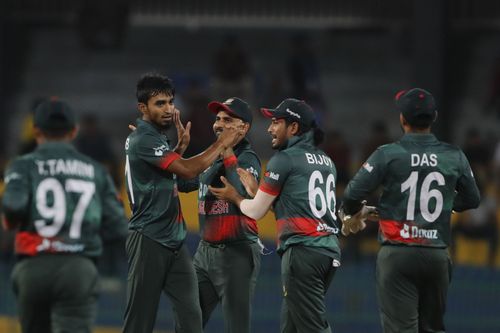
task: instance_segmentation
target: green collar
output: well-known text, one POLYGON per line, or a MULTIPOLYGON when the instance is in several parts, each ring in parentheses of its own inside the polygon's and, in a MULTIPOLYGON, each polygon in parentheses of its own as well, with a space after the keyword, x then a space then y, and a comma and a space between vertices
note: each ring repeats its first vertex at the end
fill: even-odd
POLYGON ((41 151, 43 151, 53 149, 59 149, 76 150, 76 149, 72 144, 72 143, 64 141, 51 141, 43 143, 37 146, 36 150, 41 151))
POLYGON ((406 133, 400 140, 400 141, 407 142, 416 142, 429 143, 438 141, 436 137, 431 133, 427 134, 413 133, 406 133))
POLYGON ((294 136, 288 139, 283 146, 278 149, 280 150, 284 150, 297 145, 309 145, 313 146, 314 144, 314 133, 311 129, 305 133, 299 136, 294 136))

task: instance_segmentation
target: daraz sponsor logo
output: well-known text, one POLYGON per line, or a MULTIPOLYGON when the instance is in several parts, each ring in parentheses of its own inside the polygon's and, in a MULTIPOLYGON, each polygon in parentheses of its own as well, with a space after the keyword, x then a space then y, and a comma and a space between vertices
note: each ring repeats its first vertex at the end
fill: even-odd
POLYGON ((421 229, 416 226, 410 226, 404 223, 403 228, 400 232, 400 236, 405 239, 414 238, 434 239, 438 239, 437 233, 437 229, 421 229))

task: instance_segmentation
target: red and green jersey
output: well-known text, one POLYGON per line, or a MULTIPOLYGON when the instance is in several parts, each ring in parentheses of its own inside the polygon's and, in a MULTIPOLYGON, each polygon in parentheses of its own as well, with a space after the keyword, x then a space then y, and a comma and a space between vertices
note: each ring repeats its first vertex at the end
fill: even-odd
POLYGON ((313 145, 313 132, 310 131, 300 136, 296 136, 289 139, 287 145, 270 159, 263 179, 259 189, 269 194, 277 196, 273 204, 278 230, 278 253, 282 253, 290 246, 298 244, 318 249, 340 260, 340 251, 337 236, 339 229, 335 212, 336 200, 335 192, 336 176, 336 170, 333 162, 323 151, 313 145))
POLYGON ((20 222, 15 241, 15 251, 17 255, 33 256, 42 253, 76 253, 91 257, 99 256, 102 251, 101 237, 105 240, 126 237, 127 227, 123 207, 119 200, 113 183, 109 175, 101 165, 90 158, 78 152, 71 144, 60 142, 51 142, 40 145, 34 152, 15 159, 6 170, 5 177, 6 186, 3 198, 3 209, 7 219, 6 223, 13 222, 20 222))
POLYGON ((467 159, 459 148, 439 141, 431 134, 406 134, 397 142, 379 147, 370 157, 347 186, 344 196, 346 207, 364 199, 381 184, 383 191, 377 207, 380 215, 379 238, 383 244, 401 244, 443 248, 449 246, 450 234, 450 218, 452 210, 459 211, 477 207, 479 200, 479 192, 467 159))
POLYGON ((255 153, 251 148, 250 143, 244 138, 234 149, 235 157, 224 160, 220 159, 215 162, 199 176, 198 205, 199 220, 202 240, 212 243, 225 243, 249 240, 256 241, 258 237, 258 230, 256 221, 242 214, 237 206, 225 200, 219 200, 208 190, 208 186, 219 187, 223 186, 219 176, 225 176, 228 180, 237 190, 243 196, 248 197, 236 171, 237 167, 245 169, 251 172, 257 180, 260 178, 261 168, 260 161, 255 153))
POLYGON ((177 184, 176 175, 167 171, 168 166, 181 156, 171 150, 166 136, 151 123, 138 119, 136 130, 129 135, 125 143, 126 161, 125 169, 127 189, 132 212, 129 225, 129 230, 136 230, 151 239, 167 247, 176 249, 181 246, 186 236, 186 226, 181 212, 177 184))

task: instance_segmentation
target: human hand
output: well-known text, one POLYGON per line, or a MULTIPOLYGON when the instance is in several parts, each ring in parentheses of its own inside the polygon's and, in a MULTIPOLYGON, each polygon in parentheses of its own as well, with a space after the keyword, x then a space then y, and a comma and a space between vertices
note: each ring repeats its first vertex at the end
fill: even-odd
POLYGON ((256 195, 258 188, 258 183, 253 174, 249 171, 241 168, 237 168, 237 172, 240 178, 240 180, 246 191, 252 198, 256 195))
POLYGON ((207 188, 220 200, 226 200, 234 203, 238 203, 242 199, 235 188, 234 188, 224 176, 219 177, 224 185, 224 186, 225 187, 217 188, 210 186, 207 188))
POLYGON ((236 126, 225 125, 223 130, 219 136, 218 135, 217 141, 221 142, 224 148, 228 148, 233 147, 242 140, 246 133, 245 124, 241 124, 236 126))
POLYGON ((135 125, 129 124, 128 126, 129 130, 134 131, 137 129, 135 125))
POLYGON ((343 224, 341 231, 344 236, 347 236, 351 233, 355 234, 359 231, 365 229, 366 225, 365 221, 368 219, 373 220, 379 219, 377 207, 373 206, 366 206, 366 201, 362 201, 363 206, 357 213, 353 215, 346 215, 342 207, 339 211, 338 214, 343 224))
POLYGON ((188 122, 184 128, 180 118, 180 112, 178 109, 174 109, 173 119, 177 132, 178 142, 177 140, 177 145, 174 150, 174 151, 181 155, 185 152, 190 142, 190 135, 191 121, 188 122))

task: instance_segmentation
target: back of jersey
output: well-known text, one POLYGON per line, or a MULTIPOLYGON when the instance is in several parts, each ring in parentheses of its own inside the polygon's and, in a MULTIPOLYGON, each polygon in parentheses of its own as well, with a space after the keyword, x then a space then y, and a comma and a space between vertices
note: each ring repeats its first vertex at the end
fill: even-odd
POLYGON ((79 153, 70 144, 55 142, 41 145, 32 153, 15 160, 8 169, 6 176, 7 189, 4 204, 10 209, 25 212, 18 212, 22 219, 16 238, 16 254, 30 256, 45 252, 52 253, 79 253, 89 256, 98 256, 101 252, 100 228, 103 215, 103 200, 114 195, 114 202, 108 214, 117 214, 117 222, 116 229, 119 235, 123 235, 126 225, 121 226, 119 220, 124 217, 117 200, 113 185, 100 167, 89 158, 79 153))
POLYGON ((450 217, 455 204, 456 194, 474 197, 477 190, 470 167, 462 151, 454 146, 440 142, 431 134, 407 134, 398 142, 380 147, 371 156, 351 182, 346 190, 346 198, 355 199, 364 197, 379 185, 383 185, 383 191, 378 206, 380 217, 380 236, 382 243, 390 243, 436 247, 445 247, 449 244, 450 232, 450 217))
POLYGON ((278 225, 279 247, 283 252, 291 244, 302 244, 308 246, 330 248, 338 246, 336 235, 340 231, 336 221, 335 208, 336 204, 335 187, 336 169, 331 159, 322 151, 310 144, 297 144, 276 154, 268 163, 260 189, 270 194, 278 196, 274 204, 274 210, 278 225))

